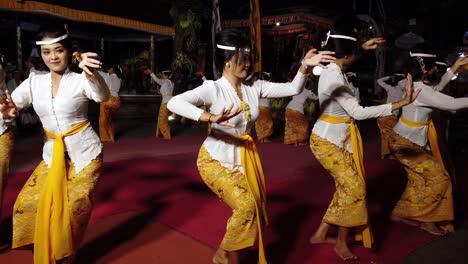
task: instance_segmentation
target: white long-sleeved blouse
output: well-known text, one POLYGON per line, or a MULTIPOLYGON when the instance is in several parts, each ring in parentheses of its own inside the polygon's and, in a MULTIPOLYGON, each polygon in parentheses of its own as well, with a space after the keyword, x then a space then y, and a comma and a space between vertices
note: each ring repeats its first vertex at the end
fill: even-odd
MULTIPOLYGON (((402 111, 402 116, 411 121, 420 122, 426 122, 430 120, 433 109, 437 109, 449 111, 457 110, 465 108, 468 108, 468 98, 454 98, 434 90, 434 88, 426 85, 421 82, 414 82, 414 89, 421 89, 421 92, 414 102, 404 107, 402 111)), ((408 139, 414 143, 423 147, 427 147, 427 138, 428 126, 412 127, 407 126, 399 120, 394 129, 396 133, 408 139)))
MULTIPOLYGON (((404 91, 406 84, 406 79, 402 79, 405 81, 400 80, 396 86, 393 86, 386 83, 387 80, 390 79, 390 76, 386 76, 381 78, 377 80, 377 83, 383 88, 384 88, 387 94, 387 98, 386 103, 392 103, 397 102, 403 99, 405 95, 405 91, 404 91)), ((392 113, 393 115, 398 116, 400 111, 395 109, 392 113)))
POLYGON ((387 94, 387 103, 393 103, 401 100, 404 96, 405 92, 404 93, 404 88, 406 84, 406 80, 405 82, 401 82, 401 79, 395 87, 385 82, 391 78, 391 76, 386 76, 377 80, 377 83, 383 88, 384 88, 387 94))
POLYGON ((121 83, 121 79, 114 73, 110 74, 105 72, 99 71, 97 72, 101 75, 105 82, 108 87, 109 87, 110 95, 114 97, 118 97, 118 94, 120 89, 121 83))
POLYGON ((448 68, 448 70, 443 74, 439 83, 432 87, 433 89, 434 90, 440 92, 444 90, 448 84, 452 79, 452 78, 456 76, 450 68, 448 68))
MULTIPOLYGON (((352 118, 356 120, 361 120, 391 115, 392 104, 385 104, 377 106, 367 107, 361 106, 353 93, 353 90, 350 86, 345 75, 342 72, 338 65, 331 63, 323 69, 320 77, 318 87, 318 93, 320 108, 323 114, 344 118, 352 118)), ((325 139, 341 148, 345 148, 347 151, 352 152, 351 143, 349 139, 349 123, 332 124, 318 119, 315 124, 312 132, 320 137, 325 139)))
POLYGON ((150 76, 154 81, 160 85, 160 92, 163 97, 162 99, 162 103, 167 103, 172 97, 174 86, 171 80, 167 79, 158 79, 154 73, 151 73, 150 76))
MULTIPOLYGON (((241 101, 235 90, 225 77, 223 77, 215 81, 205 81, 201 86, 174 97, 168 102, 168 109, 172 112, 190 119, 198 121, 204 111, 196 106, 206 105, 209 109, 209 113, 218 114, 225 108, 233 104, 235 109, 239 106, 241 101)), ((300 93, 304 86, 307 76, 299 72, 291 83, 274 83, 261 80, 256 81, 252 86, 241 85, 243 100, 250 106, 251 120, 247 121, 242 112, 228 121, 236 125, 234 128, 228 127, 213 123, 211 127, 213 133, 225 134, 233 136, 240 136, 249 133, 259 115, 259 98, 274 98, 291 96, 300 93)), ((224 166, 230 169, 238 169, 243 172, 240 157, 240 146, 238 142, 228 141, 217 138, 213 136, 208 136, 203 145, 210 154, 212 158, 218 161, 224 166)))
MULTIPOLYGON (((31 73, 29 77, 19 86, 15 90, 12 94, 12 98, 19 110, 32 104, 35 111, 40 119, 42 124, 45 129, 55 134, 63 133, 76 124, 87 120, 88 104, 90 99, 99 102, 106 101, 110 96, 108 87, 101 87, 90 80, 84 75, 86 73, 78 74, 68 70, 62 77, 58 91, 54 99, 52 96, 52 81, 50 73, 44 74, 37 74, 31 73)), ((102 147, 101 141, 90 125, 87 128, 76 134, 64 138, 66 150, 75 167, 77 174, 101 153, 102 147)), ((53 145, 53 139, 46 138, 43 149, 43 160, 50 167, 52 157, 53 145)))
POLYGON ((288 103, 287 108, 297 111, 301 113, 304 113, 304 104, 307 99, 316 100, 318 100, 318 98, 311 90, 305 89, 300 93, 301 94, 292 97, 292 100, 288 103))

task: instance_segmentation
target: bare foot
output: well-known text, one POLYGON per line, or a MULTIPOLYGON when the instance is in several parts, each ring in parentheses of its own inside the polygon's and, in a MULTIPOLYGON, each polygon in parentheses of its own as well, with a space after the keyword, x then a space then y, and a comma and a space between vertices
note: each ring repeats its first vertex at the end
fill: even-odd
POLYGON ((226 251, 220 248, 219 247, 212 259, 213 264, 239 264, 239 257, 238 252, 231 251, 231 252, 226 251))
POLYGON ((407 219, 396 216, 392 214, 390 217, 390 219, 391 221, 404 223, 411 226, 420 226, 420 222, 418 221, 407 219))
POLYGON ((441 229, 434 223, 423 222, 422 224, 421 222, 420 228, 430 234, 438 236, 442 236, 446 234, 447 232, 441 229))
POLYGON ((336 238, 331 237, 327 236, 325 238, 316 236, 312 236, 309 240, 309 243, 312 244, 324 244, 322 243, 329 244, 336 244, 336 238))
POLYGON ((336 253, 341 259, 345 261, 349 261, 358 260, 358 257, 351 252, 346 243, 339 243, 338 245, 337 243, 334 249, 336 253))
POLYGON ((227 252, 219 248, 218 249, 212 259, 213 264, 228 264, 229 260, 227 252))

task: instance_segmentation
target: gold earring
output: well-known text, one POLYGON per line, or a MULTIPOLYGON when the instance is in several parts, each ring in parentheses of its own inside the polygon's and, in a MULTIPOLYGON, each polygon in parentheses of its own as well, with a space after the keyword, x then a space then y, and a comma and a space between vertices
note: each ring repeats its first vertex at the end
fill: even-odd
POLYGON ((229 68, 230 68, 230 63, 226 63, 226 67, 229 68))

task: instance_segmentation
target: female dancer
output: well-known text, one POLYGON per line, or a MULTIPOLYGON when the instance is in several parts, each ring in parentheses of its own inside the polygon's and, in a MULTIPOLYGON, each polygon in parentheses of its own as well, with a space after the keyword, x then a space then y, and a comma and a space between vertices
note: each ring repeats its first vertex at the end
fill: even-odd
MULTIPOLYGON (((385 90, 387 94, 387 98, 386 100, 387 104, 397 102, 404 98, 406 86, 406 79, 404 74, 397 74, 392 75, 383 77, 377 80, 377 83, 385 90)), ((381 155, 382 159, 390 157, 390 153, 388 149, 388 139, 389 135, 393 133, 393 129, 397 122, 400 110, 394 110, 391 115, 381 117, 377 118, 377 123, 380 131, 381 137, 381 155)))
MULTIPOLYGON (((321 224, 310 240, 311 244, 329 242, 335 242, 327 237, 327 231, 331 225, 338 226, 338 237, 336 241, 335 249, 338 256, 345 260, 353 260, 358 258, 349 249, 347 243, 348 234, 351 228, 356 228, 356 240, 363 240, 364 246, 371 247, 372 243, 372 237, 368 221, 366 202, 366 192, 362 151, 362 144, 358 130, 354 120, 361 120, 390 115, 392 111, 410 103, 415 95, 411 87, 404 99, 396 103, 370 107, 364 107, 360 106, 345 76, 346 68, 356 60, 357 40, 352 34, 343 34, 336 32, 331 35, 329 31, 325 48, 336 52, 336 62, 328 65, 323 70, 319 79, 318 92, 321 114, 314 126, 310 141, 311 150, 317 159, 327 171, 331 174, 335 181, 336 191, 321 224)), ((385 40, 377 38, 365 42, 361 47, 366 50, 376 49, 385 40)))
POLYGON ((114 137, 114 130, 112 124, 112 114, 116 112, 120 108, 121 102, 118 94, 120 89, 121 84, 121 80, 119 76, 121 75, 120 70, 116 64, 108 68, 107 73, 104 79, 106 79, 108 86, 110 90, 111 97, 104 102, 100 103, 99 126, 99 132, 100 138, 102 142, 115 142, 114 137))
POLYGON ((162 79, 157 78, 155 74, 151 72, 150 68, 144 71, 145 74, 149 74, 152 79, 158 84, 160 85, 159 91, 162 96, 162 100, 161 105, 159 111, 156 130, 156 137, 159 137, 160 133, 161 133, 164 139, 171 139, 171 134, 170 127, 168 121, 168 117, 172 114, 168 111, 167 106, 168 101, 172 98, 172 95, 174 87, 171 78, 172 75, 170 70, 168 70, 161 72, 162 79))
MULTIPOLYGON (((392 103, 401 100, 404 96, 406 84, 406 80, 403 74, 394 74, 394 75, 381 78, 377 80, 377 83, 387 91, 387 103, 392 103)), ((448 66, 445 63, 436 61, 437 68, 439 73, 444 73, 440 79, 440 81, 431 83, 431 86, 433 90, 441 92, 446 88, 448 83, 454 78, 455 78, 464 65, 468 65, 468 57, 461 57, 455 61, 455 63, 448 69, 441 71, 443 65, 448 66)), ((388 147, 388 139, 391 134, 393 134, 393 129, 397 123, 400 111, 393 111, 393 115, 378 118, 377 121, 381 135, 381 152, 382 158, 390 158, 391 156, 388 147)))
POLYGON ((307 86, 299 95, 293 96, 286 108, 286 117, 284 137, 284 144, 294 144, 296 147, 300 144, 306 144, 307 139, 309 135, 309 120, 304 113, 304 105, 307 99, 318 100, 318 98, 307 86))
MULTIPOLYGON (((257 120, 255 124, 255 129, 257 136, 258 141, 263 142, 261 143, 270 142, 269 138, 273 133, 273 117, 272 117, 270 101, 268 98, 260 98, 259 101, 259 115, 257 120)), ((263 72, 263 80, 269 80, 271 73, 263 72)))
POLYGON ((450 222, 454 219, 452 189, 451 179, 445 168, 440 154, 436 130, 430 116, 434 109, 452 111, 468 107, 468 98, 454 98, 434 90, 434 85, 439 83, 440 77, 436 67, 436 55, 421 51, 411 52, 410 69, 415 81, 414 86, 422 90, 419 97, 412 103, 404 107, 401 115, 388 142, 388 147, 392 156, 402 164, 407 172, 408 180, 406 188, 392 213, 391 218, 396 221, 400 221, 420 228, 433 235, 443 235, 447 232, 452 231, 453 227, 450 222))
POLYGON ((70 51, 70 42, 66 33, 61 31, 44 31, 39 34, 36 44, 40 46, 41 56, 51 73, 37 75, 33 73, 11 95, 7 92, 7 102, 0 103, 3 118, 15 118, 19 110, 29 105, 33 106, 42 123, 46 137, 43 152, 43 159, 23 187, 14 205, 13 218, 13 248, 34 244, 34 263, 67 263, 69 258, 74 255, 80 244, 92 210, 92 196, 99 178, 102 161, 102 145, 99 138, 90 125, 87 116, 89 99, 98 102, 106 101, 110 95, 109 89, 99 73, 93 69, 100 68, 101 63, 93 58, 97 53, 73 53, 74 57, 79 61, 79 67, 84 71, 81 75, 68 70, 70 51))
POLYGON ((260 80, 249 86, 242 83, 247 77, 250 64, 250 56, 249 39, 240 30, 226 30, 217 34, 216 62, 219 69, 223 69, 223 77, 215 81, 205 81, 201 86, 174 97, 168 102, 168 108, 175 113, 193 120, 211 122, 212 130, 200 149, 197 163, 201 176, 210 189, 232 208, 233 214, 228 221, 226 233, 220 246, 213 258, 213 263, 233 263, 228 260, 232 257, 236 257, 240 250, 253 246, 258 236, 259 254, 259 263, 266 263, 263 245, 263 229, 267 222, 266 211, 266 199, 263 173, 254 142, 249 134, 259 114, 259 98, 267 98, 291 96, 300 93, 306 80, 305 74, 307 65, 317 65, 321 62, 331 62, 334 58, 330 56, 330 52, 315 54, 313 49, 306 54, 302 66, 291 83, 273 83, 260 80), (205 111, 198 107, 206 104, 210 112, 205 111))

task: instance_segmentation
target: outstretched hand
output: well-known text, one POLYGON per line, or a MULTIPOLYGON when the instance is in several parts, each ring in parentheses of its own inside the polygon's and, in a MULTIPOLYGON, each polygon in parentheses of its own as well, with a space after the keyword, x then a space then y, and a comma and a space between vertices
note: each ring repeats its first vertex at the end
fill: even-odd
POLYGON ((362 49, 367 50, 374 50, 376 49, 384 43, 385 43, 385 39, 383 38, 373 38, 365 42, 361 45, 362 49))
POLYGON ((209 121, 213 123, 216 123, 223 126, 235 128, 235 124, 229 122, 229 118, 230 119, 235 116, 242 112, 241 108, 233 109, 233 104, 231 104, 227 109, 224 107, 219 114, 210 116, 209 121))
POLYGON ((304 57, 304 62, 309 66, 318 66, 325 67, 320 63, 328 63, 333 62, 337 59, 331 55, 333 55, 336 53, 332 51, 321 51, 317 53, 317 49, 310 49, 306 54, 304 57))
POLYGON ((451 68, 453 73, 456 74, 463 68, 468 69, 468 56, 462 56, 464 57, 459 57, 455 62, 451 68))
POLYGON ((87 75, 88 77, 90 76, 94 76, 93 72, 91 72, 95 69, 100 69, 102 64, 99 60, 98 60, 92 57, 95 57, 99 55, 96 53, 90 52, 82 53, 78 52, 74 52, 72 56, 79 62, 78 67, 82 69, 87 75))
POLYGON ((421 91, 421 89, 414 90, 414 86, 412 76, 413 75, 409 74, 407 76, 406 88, 406 92, 405 97, 403 100, 406 104, 409 104, 413 102, 417 97, 421 91))
POLYGON ((5 92, 7 99, 5 100, 6 99, 2 96, 0 96, 0 113, 2 114, 4 119, 9 119, 16 118, 18 115, 18 111, 16 106, 12 99, 9 91, 7 89, 5 92))

